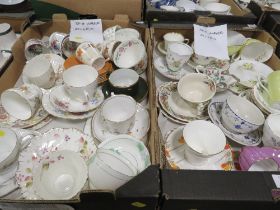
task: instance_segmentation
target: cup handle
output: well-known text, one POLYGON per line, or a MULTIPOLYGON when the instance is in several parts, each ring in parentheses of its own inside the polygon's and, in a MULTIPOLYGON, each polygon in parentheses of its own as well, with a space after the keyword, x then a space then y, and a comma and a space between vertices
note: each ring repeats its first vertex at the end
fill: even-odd
POLYGON ((90 99, 88 92, 84 90, 84 95, 85 97, 87 102, 91 100, 90 99))
POLYGON ((203 103, 199 103, 196 109, 197 113, 198 116, 202 115, 205 110, 205 104, 203 103))
POLYGON ((204 73, 204 67, 201 65, 197 65, 195 68, 196 72, 199 73, 204 73))
POLYGON ((259 73, 258 78, 257 86, 266 92, 269 98, 270 98, 270 95, 268 90, 264 85, 262 81, 262 78, 260 74, 259 73))
POLYGON ((20 151, 24 150, 31 142, 31 139, 34 137, 42 135, 38 132, 34 131, 29 131, 32 133, 29 133, 21 137, 20 140, 21 144, 20 151))
POLYGON ((237 61, 240 60, 240 56, 241 57, 239 52, 236 53, 231 56, 231 60, 233 61, 237 61))
POLYGON ((187 44, 189 44, 190 40, 186 38, 186 40, 185 38, 183 42, 187 44))

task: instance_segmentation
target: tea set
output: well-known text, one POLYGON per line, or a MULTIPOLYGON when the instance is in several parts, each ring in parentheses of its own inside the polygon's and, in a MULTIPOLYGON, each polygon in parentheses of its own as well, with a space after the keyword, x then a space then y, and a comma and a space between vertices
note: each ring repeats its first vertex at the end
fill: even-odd
POLYGON ((232 156, 233 151, 230 145, 241 148, 239 162, 241 170, 262 171, 280 170, 280 158, 273 155, 280 153, 280 134, 278 130, 278 121, 280 120, 279 73, 264 63, 271 58, 274 49, 268 44, 257 40, 244 37, 240 32, 228 31, 228 51, 231 59, 219 66, 212 63, 220 63, 214 58, 207 58, 196 54, 183 52, 178 46, 189 46, 183 42, 190 42, 183 35, 176 32, 169 32, 163 36, 163 41, 159 41, 155 48, 154 57, 154 68, 162 75, 171 80, 160 85, 157 90, 157 99, 161 114, 175 124, 177 128, 170 130, 166 128, 165 145, 165 154, 171 168, 176 169, 230 170, 236 170, 232 156), (168 55, 172 49, 172 45, 179 49, 175 52, 185 56, 183 61, 177 63, 176 68, 170 65, 168 55), (233 91, 233 86, 242 86, 246 91, 241 90, 233 91), (214 127, 219 130, 220 136, 214 132, 214 127), (172 37, 174 42, 170 42, 166 37, 172 37), (224 96, 218 99, 218 92, 224 96), (218 149, 211 154, 211 148, 218 149), (171 77, 174 72, 179 73, 171 77), (206 121, 210 118, 212 122, 206 121), (167 50, 164 49, 167 43, 167 50), (170 74, 165 73, 163 69, 170 74))
POLYGON ((123 28, 115 26, 104 30, 104 42, 97 45, 88 42, 78 43, 70 41, 68 34, 55 32, 50 35, 48 43, 44 40, 32 39, 27 41, 25 47, 25 53, 27 61, 22 72, 23 85, 5 90, 1 95, 0 120, 0 138, 3 138, 1 149, 3 154, 0 158, 0 174, 4 174, 0 181, 0 197, 4 196, 15 190, 20 190, 21 194, 20 199, 43 200, 64 200, 71 199, 79 194, 83 190, 108 190, 113 191, 140 173, 150 165, 150 155, 146 147, 150 125, 150 118, 148 110, 139 102, 147 96, 148 88, 146 80, 139 75, 143 73, 147 66, 147 53, 139 32, 132 28, 123 28), (87 128, 83 132, 74 128, 53 128, 41 133, 33 130, 41 128, 57 118, 75 121, 81 120, 87 121, 87 128), (101 73, 108 64, 113 62, 117 69, 112 72, 105 83, 100 82, 101 73), (69 58, 78 60, 75 62, 69 62, 69 58))

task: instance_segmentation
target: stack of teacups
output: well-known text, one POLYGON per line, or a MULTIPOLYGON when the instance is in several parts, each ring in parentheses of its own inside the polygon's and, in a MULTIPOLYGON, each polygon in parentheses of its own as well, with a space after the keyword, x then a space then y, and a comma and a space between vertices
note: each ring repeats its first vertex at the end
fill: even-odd
POLYGON ((220 153, 225 149, 226 143, 226 138, 224 134, 220 128, 210 122, 201 120, 196 120, 198 121, 193 121, 185 125, 183 132, 183 136, 185 141, 185 157, 190 164, 198 166, 204 165, 208 163, 209 159, 220 153))
POLYGON ((182 102, 182 106, 186 103, 186 106, 190 107, 194 110, 193 114, 199 116, 203 114, 209 103, 215 94, 216 92, 216 87, 214 81, 210 79, 207 75, 194 73, 191 73, 186 75, 180 79, 177 88, 178 93, 180 97, 180 101, 182 102))
POLYGON ((167 52, 166 57, 166 59, 169 70, 174 71, 178 71, 182 68, 184 64, 188 62, 188 61, 191 57, 193 53, 193 49, 187 44, 190 41, 187 39, 185 39, 183 35, 179 33, 177 33, 171 32, 173 33, 168 33, 164 35, 164 47, 167 52))
POLYGON ((248 100, 238 96, 232 95, 226 99, 226 100, 223 105, 221 116, 221 120, 224 127, 229 131, 235 133, 239 133, 243 134, 250 133, 256 130, 261 126, 264 124, 265 119, 263 114, 259 109, 259 108, 249 101, 248 100))
POLYGON ((28 136, 34 134, 27 134, 20 136, 17 135, 14 130, 13 130, 9 128, 0 128, 0 197, 1 197, 8 194, 13 191, 18 187, 15 181, 15 175, 17 170, 18 164, 17 158, 19 153, 22 148, 26 147, 29 142, 27 141, 22 141, 28 136))
POLYGON ((25 120, 29 119, 35 114, 39 107, 41 103, 42 94, 41 90, 37 86, 29 84, 25 84, 18 88, 13 88, 5 90, 1 95, 1 102, 3 107, 8 114, 16 118, 16 119, 25 120))

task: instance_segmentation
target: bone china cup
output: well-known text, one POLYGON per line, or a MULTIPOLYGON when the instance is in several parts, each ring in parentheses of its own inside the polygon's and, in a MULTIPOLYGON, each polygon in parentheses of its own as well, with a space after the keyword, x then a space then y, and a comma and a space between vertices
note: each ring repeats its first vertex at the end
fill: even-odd
POLYGON ((107 59, 113 60, 113 54, 116 49, 121 43, 120 41, 110 40, 108 41, 106 41, 102 43, 101 50, 103 57, 107 59))
POLYGON ((55 53, 60 54, 61 52, 61 47, 63 39, 67 36, 67 34, 58 32, 54 32, 54 34, 53 32, 49 38, 49 44, 53 53, 55 53))
POLYGON ((264 146, 272 147, 276 147, 280 149, 280 114, 272 114, 268 116, 265 122, 263 130, 263 135, 262 139, 264 146))
POLYGON ((1 128, 0 126, 0 169, 1 169, 11 164, 16 158, 19 150, 20 144, 18 143, 16 134, 10 129, 8 128, 1 128))
POLYGON ((43 41, 39 39, 29 39, 25 44, 25 56, 27 60, 29 60, 38 55, 43 54, 49 53, 50 51, 43 41))
POLYGON ((136 71, 129 69, 119 69, 112 72, 109 77, 109 83, 112 89, 115 93, 119 93, 130 95, 132 95, 136 93, 138 86, 139 76, 136 71))
POLYGON ((81 43, 78 47, 76 51, 76 55, 77 59, 81 61, 81 62, 90 66, 92 66, 96 69, 99 70, 103 68, 105 64, 105 59, 99 51, 92 43, 88 42, 81 43))
POLYGON ((184 127, 183 134, 184 139, 186 143, 185 156, 191 164, 196 165, 201 165, 208 161, 208 158, 221 152, 224 150, 226 143, 226 138, 224 134, 220 128, 212 123, 207 121, 201 120, 197 120, 189 123, 184 127))
POLYGON ((16 40, 16 35, 12 29, 12 27, 7 23, 4 23, 0 24, 0 44, 1 42, 0 50, 10 50, 13 44, 16 40))
POLYGON ((257 129, 262 125, 263 125, 265 120, 264 116, 260 110, 254 104, 243 98, 238 96, 232 95, 227 98, 223 105, 222 112, 222 124, 229 130, 236 133, 249 133, 257 129))
POLYGON ((164 46, 166 51, 167 50, 169 45, 173 43, 179 43, 177 42, 181 43, 185 42, 188 43, 189 41, 189 39, 185 39, 183 35, 179 33, 171 32, 170 33, 166 33, 163 37, 164 41, 164 46))
POLYGON ((193 49, 188 45, 183 43, 173 43, 168 45, 167 54, 166 58, 168 67, 171 71, 179 71, 182 67, 190 58, 193 53, 193 49))
POLYGON ((106 128, 112 133, 119 134, 126 134, 130 131, 129 130, 133 125, 135 120, 135 116, 137 109, 137 103, 132 97, 124 95, 115 95, 105 100, 101 107, 101 113, 104 119, 106 128))
POLYGON ((26 120, 32 117, 33 115, 37 110, 40 104, 40 100, 42 96, 42 94, 41 90, 37 87, 33 85, 27 85, 27 84, 18 88, 14 88, 6 90, 2 93, 1 98, 1 102, 6 112, 7 112, 12 116, 18 119, 22 120, 26 120))
POLYGON ((72 99, 77 100, 81 102, 87 102, 91 100, 94 96, 96 92, 97 87, 97 83, 98 73, 96 69, 92 67, 87 65, 82 64, 80 65, 73 66, 64 71, 63 74, 63 80, 65 84, 65 89, 67 93, 72 99))
POLYGON ((33 58, 25 65, 23 70, 23 74, 28 80, 31 83, 39 87, 44 88, 49 88, 53 86, 55 82, 55 74, 52 65, 45 55, 41 54, 33 58))

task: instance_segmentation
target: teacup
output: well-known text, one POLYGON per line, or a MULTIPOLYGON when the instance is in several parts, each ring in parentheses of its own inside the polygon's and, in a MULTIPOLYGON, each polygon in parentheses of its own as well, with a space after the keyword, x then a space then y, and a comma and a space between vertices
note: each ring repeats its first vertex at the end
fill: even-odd
POLYGON ((177 89, 180 96, 187 103, 191 104, 196 107, 197 113, 197 115, 201 115, 205 110, 208 104, 213 97, 216 93, 216 87, 215 82, 206 75, 202 74, 192 73, 190 73, 181 78, 178 83, 177 89))
POLYGON ((105 100, 101 107, 101 115, 103 116, 106 128, 112 133, 117 134, 127 134, 132 126, 134 125, 136 110, 137 112, 137 103, 132 97, 124 95, 115 95, 105 100))
POLYGON ((36 86, 27 84, 17 88, 12 88, 4 91, 1 95, 1 101, 2 105, 7 113, 16 118, 22 120, 26 120, 32 117, 33 115, 37 110, 40 104, 40 100, 42 96, 42 94, 41 89, 36 86))
POLYGON ((146 69, 147 65, 147 55, 144 43, 140 40, 139 39, 135 40, 131 40, 124 42, 121 43, 114 52, 113 59, 114 62, 117 67, 122 68, 132 69, 136 71, 140 74, 141 73, 146 69))
POLYGON ((271 73, 270 73, 267 78, 267 88, 265 83, 266 82, 262 80, 261 76, 258 77, 258 82, 257 84, 260 89, 265 92, 266 92, 268 99, 267 103, 268 102, 272 108, 279 109, 280 111, 280 71, 275 71, 271 73))
POLYGON ((89 42, 84 42, 79 45, 76 51, 76 58, 83 63, 93 67, 97 70, 99 70, 103 68, 105 64, 105 59, 99 51, 96 46, 89 42))
POLYGON ((109 77, 109 83, 113 92, 120 94, 124 94, 132 96, 133 95, 137 92, 138 84, 139 80, 139 76, 136 71, 129 69, 119 69, 112 72, 109 77))
POLYGON ((102 43, 101 50, 102 54, 105 59, 108 59, 113 60, 113 56, 114 52, 116 49, 121 43, 120 41, 110 40, 112 41, 106 41, 102 43))
POLYGON ((179 33, 171 32, 170 33, 166 33, 163 37, 164 41, 164 46, 165 50, 167 50, 169 45, 169 44, 174 43, 181 42, 181 43, 185 42, 187 44, 189 43, 189 39, 185 39, 183 35, 179 33))
POLYGON ((29 82, 39 87, 44 88, 49 88, 53 86, 55 82, 55 73, 51 63, 47 57, 43 54, 39 55, 38 55, 27 62, 23 70, 23 75, 27 78, 29 82))
POLYGON ((0 44, 1 42, 0 50, 10 50, 12 46, 16 40, 17 38, 15 33, 10 25, 11 24, 6 23, 2 23, 1 25, 0 23, 0 44))
POLYGON ((61 48, 63 39, 67 36, 67 34, 58 32, 55 32, 51 34, 49 38, 49 44, 53 53, 60 54, 61 54, 61 48))
POLYGON ((48 47, 42 40, 38 39, 29 39, 25 44, 25 49, 24 51, 26 59, 29 60, 38 55, 42 54, 46 54, 50 52, 50 51, 48 47))
POLYGON ((186 143, 185 152, 185 157, 191 164, 196 165, 202 165, 207 162, 209 157, 216 155, 223 151, 226 145, 226 138, 224 134, 220 128, 212 123, 207 121, 201 120, 197 120, 189 123, 184 127, 183 134, 184 139, 186 143))
POLYGON ((258 129, 260 126, 264 124, 265 119, 263 114, 259 109, 259 108, 252 103, 246 99, 239 96, 231 95, 226 100, 223 105, 222 111, 221 116, 222 114, 222 124, 230 131, 237 133, 242 133, 246 134, 258 129))
POLYGON ((63 40, 62 39, 61 48, 62 56, 66 59, 71 56, 75 56, 75 53, 77 49, 80 44, 81 43, 73 42, 75 41, 70 41, 70 35, 66 35, 68 36, 65 36, 63 40))
POLYGON ((85 103, 88 102, 92 99, 93 99, 97 89, 97 85, 98 73, 96 69, 90 66, 83 64, 79 65, 76 65, 69 68, 65 71, 63 72, 63 76, 64 86, 67 93, 72 99, 85 103))
POLYGON ((193 53, 193 49, 188 45, 183 43, 173 43, 168 45, 166 58, 168 67, 171 71, 179 71, 186 62, 188 62, 188 61, 193 53))
POLYGON ((264 124, 262 141, 263 141, 264 146, 267 146, 280 148, 280 131, 279 127, 280 123, 280 114, 272 114, 268 116, 264 124))
POLYGON ((118 41, 123 42, 131 40, 137 39, 141 40, 141 37, 140 33, 136 30, 132 28, 123 28, 118 30, 117 30, 115 34, 115 40, 118 41))
POLYGON ((208 3, 205 5, 204 6, 205 9, 215 14, 225 15, 230 13, 231 7, 228 5, 222 3, 212 2, 213 3, 208 3))

